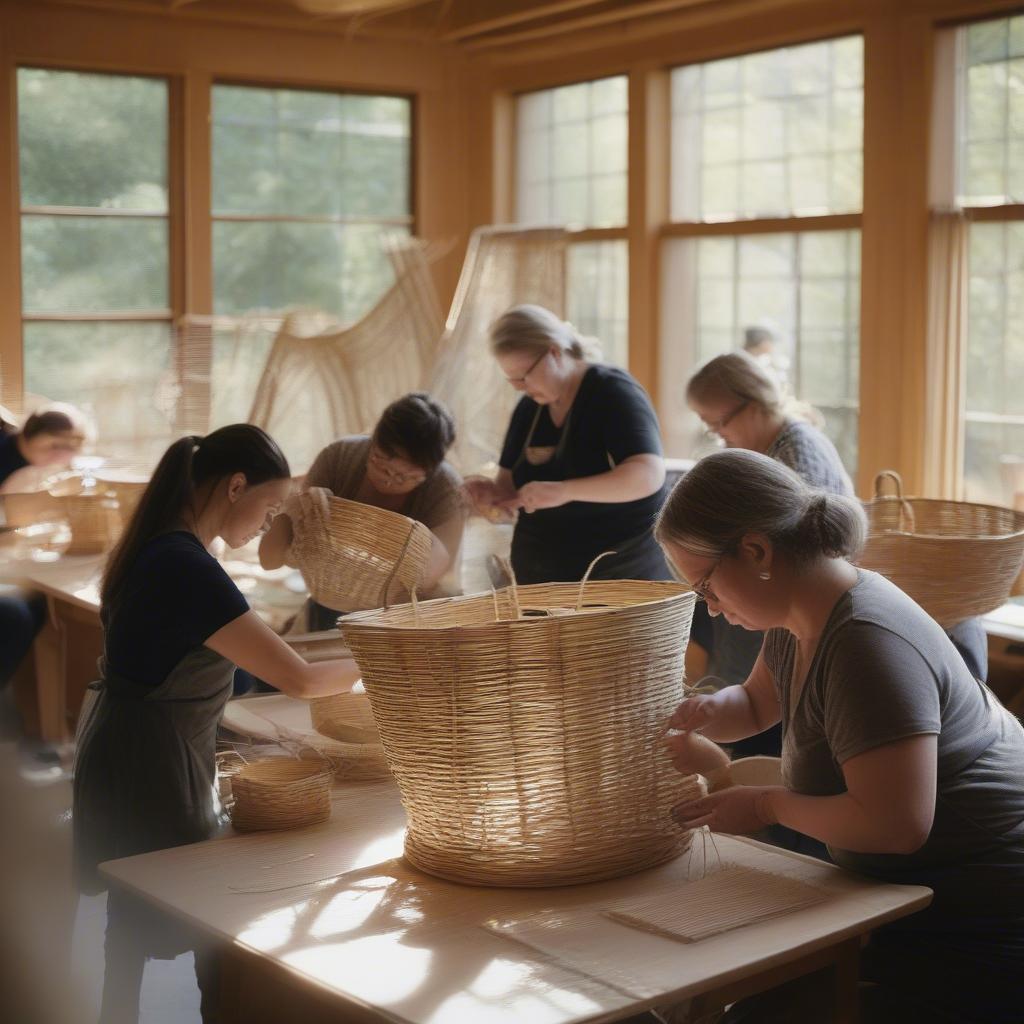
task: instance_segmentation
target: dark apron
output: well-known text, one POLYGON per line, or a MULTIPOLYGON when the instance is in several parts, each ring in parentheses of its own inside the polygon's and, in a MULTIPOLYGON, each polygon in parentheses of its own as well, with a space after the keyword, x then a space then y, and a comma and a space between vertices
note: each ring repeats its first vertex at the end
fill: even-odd
MULTIPOLYGON (((524 527, 524 513, 520 512, 513 534, 510 561, 518 583, 575 582, 582 578, 592 560, 603 552, 597 549, 567 551, 547 538, 524 527)), ((592 579, 670 580, 674 578, 669 569, 662 550, 650 529, 637 536, 623 538, 610 547, 614 554, 608 554, 598 562, 591 574, 592 579)), ((527 437, 512 469, 512 474, 526 460, 532 465, 551 465, 553 474, 546 479, 561 480, 567 479, 564 467, 560 473, 558 465, 564 457, 572 414, 571 407, 563 423, 557 446, 534 449, 531 444, 542 409, 539 405, 527 437)), ((609 469, 616 467, 609 455, 609 469)))
POLYGON ((95 696, 84 713, 77 744, 73 785, 73 823, 75 875, 81 891, 91 894, 108 888, 96 867, 104 861, 210 839, 220 824, 221 810, 215 787, 215 748, 217 731, 225 705, 232 692, 233 664, 207 647, 198 647, 185 656, 158 687, 146 687, 109 672, 101 661, 102 680, 91 685, 87 697, 95 696))

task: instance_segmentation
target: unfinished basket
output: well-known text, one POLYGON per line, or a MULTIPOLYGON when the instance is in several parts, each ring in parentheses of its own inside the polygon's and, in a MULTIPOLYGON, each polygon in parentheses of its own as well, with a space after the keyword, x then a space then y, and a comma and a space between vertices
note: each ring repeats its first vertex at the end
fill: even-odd
POLYGON ((333 767, 323 760, 315 761, 275 757, 252 762, 235 773, 231 779, 232 806, 231 815, 233 826, 241 831, 276 830, 301 827, 328 820, 331 808, 330 793, 333 777, 333 767))
POLYGON ((971 616, 983 615, 1006 602, 1024 561, 1024 512, 988 505, 954 501, 903 497, 901 477, 893 471, 882 471, 875 479, 875 498, 864 505, 869 520, 869 537, 857 564, 888 577, 946 629, 971 616), (881 493, 886 477, 895 483, 895 495, 881 493))
POLYGON ((433 536, 425 525, 394 512, 336 497, 324 488, 311 488, 298 496, 296 513, 292 521, 294 539, 291 548, 291 561, 301 572, 313 599, 324 606, 344 612, 385 606, 399 594, 411 592, 421 578, 430 558, 433 536))
POLYGON ((67 554, 100 553, 112 547, 122 529, 117 500, 102 492, 96 491, 77 494, 63 494, 56 497, 61 517, 66 519, 71 529, 71 541, 66 550, 67 554))
POLYGON ((689 589, 673 583, 603 580, 585 585, 561 583, 516 587, 497 593, 439 600, 347 615, 339 625, 360 667, 389 762, 408 815, 405 854, 420 869, 454 881, 505 886, 545 886, 593 881, 644 869, 672 858, 688 848, 690 837, 670 821, 671 805, 700 789, 696 776, 681 777, 673 769, 662 742, 667 720, 682 698, 683 660, 695 598, 689 589))
POLYGON ((380 738, 368 695, 364 693, 342 693, 312 700, 310 706, 311 718, 314 729, 325 736, 348 743, 361 744, 380 744, 380 738))

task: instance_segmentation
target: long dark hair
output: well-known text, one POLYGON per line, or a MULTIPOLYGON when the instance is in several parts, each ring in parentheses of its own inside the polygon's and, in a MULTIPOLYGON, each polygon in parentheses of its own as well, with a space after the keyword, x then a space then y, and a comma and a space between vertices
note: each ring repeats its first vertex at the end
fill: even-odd
POLYGON ((260 428, 250 424, 234 424, 217 429, 205 437, 186 436, 171 444, 162 457, 129 523, 107 561, 100 589, 101 607, 105 616, 116 607, 126 577, 144 545, 152 538, 179 525, 186 510, 193 505, 197 490, 205 484, 239 473, 244 474, 249 486, 289 477, 290 471, 287 460, 276 442, 260 428))

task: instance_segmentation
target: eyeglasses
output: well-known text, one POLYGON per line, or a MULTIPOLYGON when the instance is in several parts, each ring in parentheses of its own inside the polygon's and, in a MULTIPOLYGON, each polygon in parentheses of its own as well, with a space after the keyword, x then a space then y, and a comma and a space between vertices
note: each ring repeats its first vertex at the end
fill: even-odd
POLYGON ((400 486, 410 483, 422 483, 426 478, 426 474, 420 471, 408 472, 402 472, 391 469, 385 456, 375 450, 371 450, 369 457, 375 468, 391 485, 400 486))
POLYGON ((705 428, 708 434, 719 434, 722 428, 726 427, 737 416, 750 404, 750 400, 745 400, 725 416, 715 421, 709 422, 705 420, 705 428))
POLYGON ((717 596, 710 587, 710 580, 720 563, 723 555, 720 555, 714 562, 702 579, 693 585, 692 589, 697 598, 706 602, 711 601, 718 601, 717 596))
POLYGON ((520 377, 506 377, 508 384, 517 385, 525 384, 528 377, 540 363, 549 353, 551 349, 546 349, 530 366, 520 377))

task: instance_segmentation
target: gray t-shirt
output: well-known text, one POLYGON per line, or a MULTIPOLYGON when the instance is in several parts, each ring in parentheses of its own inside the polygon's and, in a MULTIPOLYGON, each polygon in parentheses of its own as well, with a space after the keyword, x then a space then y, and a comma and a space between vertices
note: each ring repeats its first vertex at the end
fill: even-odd
POLYGON ((836 603, 823 633, 804 684, 796 696, 791 689, 796 640, 786 629, 767 632, 763 655, 779 691, 783 726, 782 772, 785 785, 796 792, 820 797, 845 792, 842 763, 871 749, 916 735, 933 734, 938 736, 938 770, 935 816, 930 836, 922 848, 910 855, 864 854, 831 848, 832 857, 844 867, 890 881, 923 884, 935 889, 934 915, 1024 918, 1024 728, 983 684, 973 678, 942 628, 889 580, 873 572, 858 570, 859 582, 836 603))

